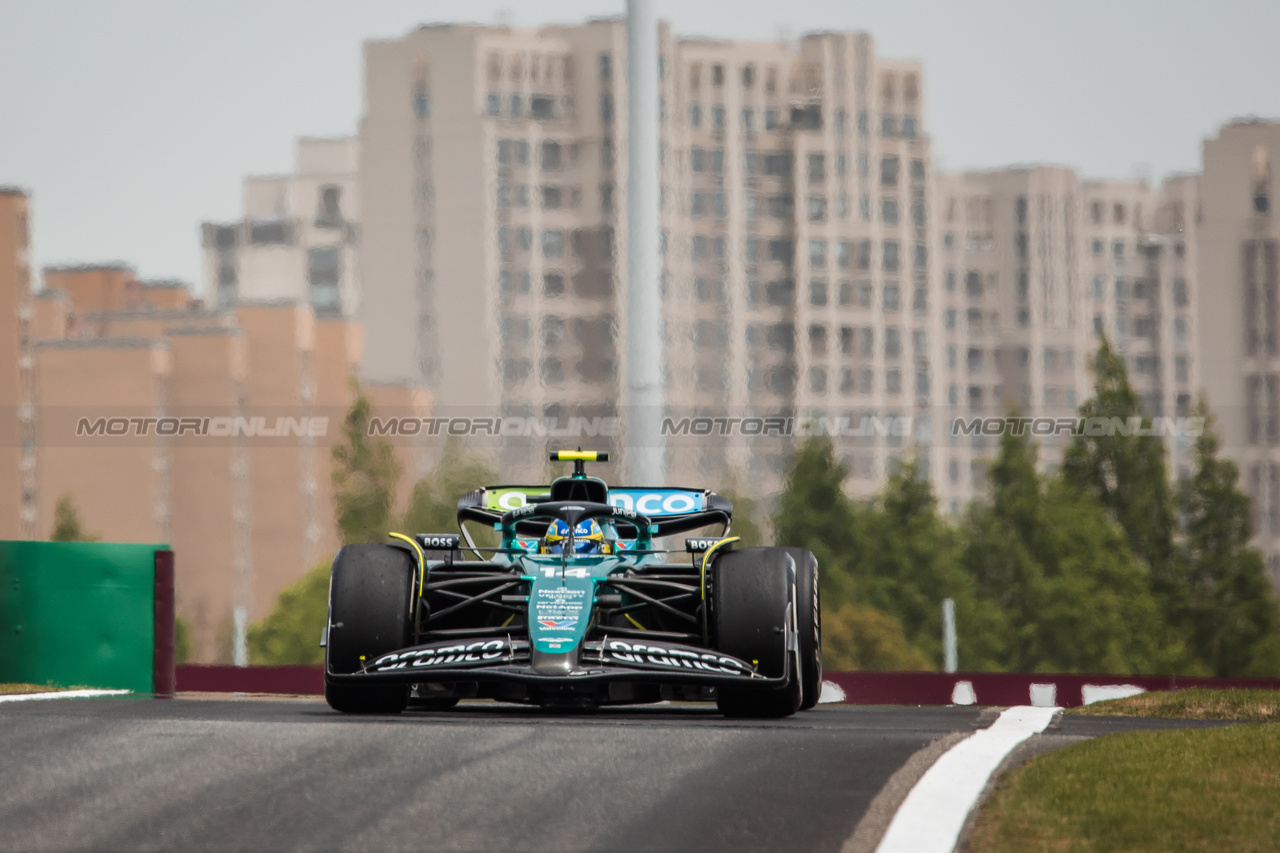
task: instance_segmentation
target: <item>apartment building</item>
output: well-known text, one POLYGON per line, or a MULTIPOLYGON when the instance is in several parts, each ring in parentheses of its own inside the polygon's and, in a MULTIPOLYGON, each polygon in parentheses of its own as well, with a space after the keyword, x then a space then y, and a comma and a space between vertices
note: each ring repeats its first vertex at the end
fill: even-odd
POLYGON ((1241 466, 1241 484, 1253 499, 1255 541, 1264 551, 1273 583, 1280 590, 1280 344, 1277 340, 1280 278, 1280 216, 1275 209, 1280 195, 1280 121, 1245 120, 1229 124, 1204 144, 1199 213, 1198 267, 1201 287, 1194 302, 1200 342, 1202 381, 1223 436, 1223 447, 1241 466))
POLYGON ((360 200, 356 175, 358 142, 352 137, 333 138, 302 138, 296 142, 295 171, 287 175, 250 176, 243 183, 243 218, 229 223, 203 223, 205 293, 217 306, 228 307, 240 301, 288 301, 310 305, 317 315, 354 316, 360 300, 357 246, 360 200))
MULTIPOLYGON (((906 451, 913 437, 874 426, 889 418, 908 420, 942 402, 930 368, 939 346, 935 270, 931 263, 931 159, 923 112, 923 75, 918 63, 882 60, 865 34, 816 34, 791 44, 679 40, 664 26, 659 30, 662 287, 667 407, 672 416, 821 418, 837 432, 857 490, 873 490, 891 458, 906 451)), ((458 26, 423 27, 400 39, 366 44, 366 105, 360 140, 366 377, 420 381, 432 389, 439 413, 478 411, 520 417, 621 416, 626 252, 626 139, 625 30, 621 20, 595 20, 579 26, 527 30, 458 26)), ((753 494, 777 493, 790 439, 738 433, 667 437, 669 475, 714 483, 735 470, 753 494)), ((507 436, 492 445, 506 477, 541 476, 541 448, 555 439, 536 434, 528 443, 507 436)), ((617 440, 603 436, 588 440, 597 447, 617 440)))
MULTIPOLYGON (((938 231, 944 349, 937 368, 945 385, 949 421, 1017 412, 1028 416, 1069 417, 1092 392, 1091 359, 1103 334, 1124 360, 1147 417, 1188 417, 1199 379, 1192 305, 1196 293, 1195 216, 1198 182, 1194 176, 1172 177, 1159 190, 1132 181, 1084 181, 1066 167, 1036 166, 939 176, 938 231)), ((999 443, 997 438, 953 434, 945 435, 946 461, 934 479, 945 507, 953 512, 982 492, 985 470, 999 443)), ((1191 443, 1170 430, 1165 439, 1174 475, 1189 471, 1191 443)), ((1057 466, 1069 436, 1040 436, 1042 464, 1057 466)))
POLYGON ((0 539, 14 539, 29 536, 35 519, 33 475, 30 466, 33 439, 31 402, 32 386, 31 326, 34 313, 30 282, 28 197, 24 190, 0 185, 0 539))
MULTIPOLYGON (((30 317, 30 439, 20 461, 30 512, 14 507, 4 522, 28 518, 31 537, 48 537, 57 500, 72 496, 85 529, 108 540, 167 542, 178 552, 178 610, 192 629, 195 661, 231 661, 237 629, 268 614, 282 588, 334 553, 340 543, 333 512, 330 449, 339 439, 361 351, 361 327, 335 313, 319 313, 304 301, 239 299, 229 306, 206 308, 181 283, 137 281, 127 264, 47 268, 44 287, 24 313, 30 317), (277 419, 327 418, 323 434, 187 435, 85 434, 80 419, 236 418, 270 427, 277 419)), ((378 384, 367 389, 374 400, 420 416, 429 414, 429 398, 410 388, 378 384)), ((400 507, 420 466, 412 445, 397 448, 405 470, 400 507)))

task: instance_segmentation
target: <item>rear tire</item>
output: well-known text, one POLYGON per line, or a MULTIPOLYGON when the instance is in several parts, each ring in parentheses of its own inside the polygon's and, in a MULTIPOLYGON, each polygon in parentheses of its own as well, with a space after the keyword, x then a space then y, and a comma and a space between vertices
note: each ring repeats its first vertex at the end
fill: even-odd
POLYGON ((783 549, 793 557, 796 567, 797 611, 797 625, 801 665, 800 669, 803 697, 800 710, 810 710, 818 704, 822 687, 822 672, 821 618, 818 565, 816 557, 809 551, 795 546, 783 549))
POLYGON ((368 714, 396 714, 405 710, 409 688, 407 684, 349 684, 331 682, 327 674, 346 674, 358 672, 363 664, 391 651, 399 650, 411 644, 410 605, 416 565, 412 556, 397 547, 389 545, 348 545, 341 549, 335 558, 331 572, 329 620, 326 649, 326 700, 333 709, 345 713, 368 714))
POLYGON ((771 690, 723 687, 717 689, 717 708, 728 717, 779 718, 795 714, 802 701, 802 683, 794 658, 786 649, 786 632, 796 584, 791 571, 787 552, 779 548, 749 548, 730 551, 719 556, 714 563, 712 604, 715 615, 715 647, 725 653, 754 664, 762 674, 771 677, 789 674, 787 685, 771 690))

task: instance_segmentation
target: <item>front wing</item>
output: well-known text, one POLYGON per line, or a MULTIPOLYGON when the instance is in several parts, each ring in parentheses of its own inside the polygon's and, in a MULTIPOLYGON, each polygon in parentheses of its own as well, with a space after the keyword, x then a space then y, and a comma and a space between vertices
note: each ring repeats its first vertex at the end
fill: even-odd
POLYGON ((326 673, 326 678, 333 683, 429 683, 471 681, 500 681, 545 684, 575 684, 619 681, 638 683, 675 684, 775 689, 787 685, 789 673, 773 678, 760 674, 753 665, 717 651, 664 642, 650 642, 606 637, 581 644, 577 662, 566 672, 560 667, 544 669, 534 665, 529 642, 523 638, 503 637, 430 643, 384 654, 354 674, 326 673))

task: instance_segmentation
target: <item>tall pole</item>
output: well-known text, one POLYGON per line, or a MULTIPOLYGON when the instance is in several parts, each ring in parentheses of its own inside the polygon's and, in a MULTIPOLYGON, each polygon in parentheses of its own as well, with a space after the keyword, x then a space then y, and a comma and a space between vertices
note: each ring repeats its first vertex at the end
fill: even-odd
POLYGON ((956 673, 958 664, 954 599, 946 598, 943 602, 943 635, 944 657, 944 671, 948 673, 956 673))
POLYGON ((659 129, 657 24, 654 0, 627 0, 628 167, 627 202, 628 227, 626 340, 627 352, 627 459, 633 484, 659 486, 664 484, 664 441, 660 431, 664 397, 662 363, 659 226, 659 174, 658 151, 659 129))

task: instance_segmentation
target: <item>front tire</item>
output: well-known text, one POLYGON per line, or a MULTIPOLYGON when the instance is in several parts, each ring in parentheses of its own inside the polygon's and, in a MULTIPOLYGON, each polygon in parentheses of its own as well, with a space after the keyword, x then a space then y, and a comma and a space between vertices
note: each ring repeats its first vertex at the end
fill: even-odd
POLYGON ((782 549, 792 556, 796 567, 797 617, 798 641, 801 665, 800 669, 803 697, 800 710, 810 710, 818 704, 822 687, 821 609, 820 603, 818 563, 813 553, 805 549, 794 547, 782 549))
POLYGON ((716 649, 754 664, 763 675, 776 678, 785 674, 790 676, 783 687, 771 690, 725 687, 717 688, 717 708, 728 717, 777 718, 793 715, 802 703, 802 680, 793 656, 787 651, 787 635, 796 583, 788 553, 779 548, 748 548, 730 551, 719 556, 714 563, 712 603, 714 609, 716 649))
POLYGON ((349 545, 342 548, 335 558, 331 572, 329 622, 326 649, 326 700, 333 709, 344 713, 367 714, 395 714, 404 711, 408 698, 408 684, 352 684, 331 682, 329 674, 346 674, 358 672, 363 664, 385 653, 411 645, 410 605, 416 566, 413 557, 400 548, 389 545, 349 545))

